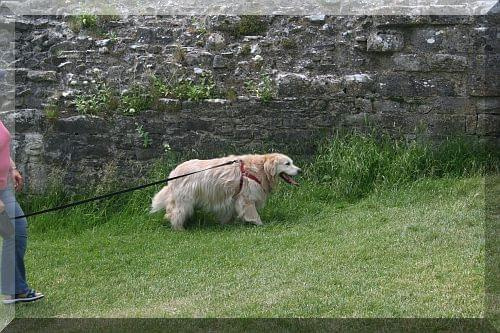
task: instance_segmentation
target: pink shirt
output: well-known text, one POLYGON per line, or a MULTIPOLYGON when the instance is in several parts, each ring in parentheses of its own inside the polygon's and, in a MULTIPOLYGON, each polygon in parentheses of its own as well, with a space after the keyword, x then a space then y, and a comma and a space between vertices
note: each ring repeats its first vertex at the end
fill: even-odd
POLYGON ((0 121, 0 189, 4 189, 7 187, 11 164, 10 163, 10 141, 11 137, 9 131, 4 125, 2 121, 0 121))

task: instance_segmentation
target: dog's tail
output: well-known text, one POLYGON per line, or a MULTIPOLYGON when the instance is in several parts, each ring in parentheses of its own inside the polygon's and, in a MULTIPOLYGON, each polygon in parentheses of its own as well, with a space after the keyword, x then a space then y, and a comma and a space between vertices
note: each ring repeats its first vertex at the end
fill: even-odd
POLYGON ((166 208, 166 205, 168 193, 168 186, 165 186, 153 197, 152 202, 150 213, 158 212, 159 211, 166 208))

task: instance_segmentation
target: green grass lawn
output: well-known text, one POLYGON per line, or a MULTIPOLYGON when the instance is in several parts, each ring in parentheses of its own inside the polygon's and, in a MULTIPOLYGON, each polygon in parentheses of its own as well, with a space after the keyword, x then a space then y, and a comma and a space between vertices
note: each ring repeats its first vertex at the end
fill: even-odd
MULTIPOLYGON (((485 249, 484 232, 485 211, 484 174, 497 173, 500 157, 485 146, 460 140, 448 140, 438 145, 421 142, 396 141, 377 136, 348 135, 335 137, 322 146, 314 160, 297 162, 305 171, 299 188, 291 187, 281 182, 261 214, 265 226, 257 227, 240 223, 220 227, 209 215, 197 213, 184 233, 172 231, 160 214, 151 215, 147 213, 151 198, 157 189, 152 188, 108 200, 30 219, 29 248, 26 259, 29 283, 46 294, 45 300, 33 304, 17 305, 16 316, 23 317, 483 317, 485 249)), ((44 196, 25 197, 22 201, 26 211, 33 211, 73 200, 55 187, 44 196)), ((170 157, 150 179, 162 179, 176 161, 170 157)), ((97 194, 121 187, 102 180, 97 188, 97 194)))
POLYGON ((299 189, 281 184, 262 213, 264 227, 256 227, 239 223, 222 227, 199 213, 186 232, 174 232, 163 221, 161 215, 147 215, 148 195, 132 195, 123 210, 115 210, 90 224, 85 223, 94 217, 90 211, 70 211, 31 219, 27 266, 30 284, 47 294, 44 300, 34 304, 16 305, 16 317, 482 317, 484 292, 484 179, 479 177, 424 179, 396 188, 376 191, 359 200, 334 202, 328 196, 328 187, 320 188, 314 183, 305 180, 299 189))

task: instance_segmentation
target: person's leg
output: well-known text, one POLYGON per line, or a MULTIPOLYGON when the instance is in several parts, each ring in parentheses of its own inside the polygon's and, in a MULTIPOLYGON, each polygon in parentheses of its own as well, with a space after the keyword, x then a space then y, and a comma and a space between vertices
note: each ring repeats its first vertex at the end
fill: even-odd
MULTIPOLYGON (((2 281, 1 285, 3 294, 10 295, 25 293, 28 289, 25 272, 24 259, 27 243, 27 220, 25 218, 12 221, 15 226, 15 235, 11 237, 3 239, 2 254, 2 264, 1 275, 2 281)), ((23 215, 22 210, 16 200, 13 191, 8 189, 0 191, 0 199, 4 202, 7 214, 11 217, 23 215)))
MULTIPOLYGON (((1 269, 1 288, 2 294, 7 295, 15 295, 15 235, 2 239, 2 246, 1 269)), ((0 199, 4 203, 6 212, 9 217, 14 215, 15 210, 15 203, 12 199, 11 195, 9 194, 9 190, 5 189, 6 190, 0 190, 0 199)), ((14 220, 9 221, 14 225, 14 220)))
MULTIPOLYGON (((15 290, 16 294, 25 293, 29 289, 26 280, 26 276, 24 260, 25 255, 27 246, 27 222, 26 218, 15 219, 15 240, 16 244, 15 249, 15 290)), ((24 215, 24 213, 19 205, 16 200, 15 205, 15 216, 20 216, 24 215)))

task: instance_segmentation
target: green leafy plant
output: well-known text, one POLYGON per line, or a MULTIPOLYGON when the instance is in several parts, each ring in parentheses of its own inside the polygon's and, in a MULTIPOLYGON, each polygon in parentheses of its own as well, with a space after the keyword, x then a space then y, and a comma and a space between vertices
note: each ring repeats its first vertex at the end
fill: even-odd
POLYGON ((260 81, 256 82, 251 80, 245 82, 245 87, 248 92, 258 97, 262 102, 267 103, 274 99, 277 93, 273 82, 269 75, 263 74, 262 73, 260 81))
POLYGON ((83 30, 84 29, 90 29, 92 30, 97 29, 98 25, 98 18, 96 15, 88 14, 81 14, 83 15, 78 15, 70 17, 70 19, 68 22, 70 29, 77 33, 83 30))
POLYGON ((51 120, 57 119, 59 117, 60 113, 60 111, 58 105, 54 103, 51 103, 44 107, 44 113, 47 118, 51 120))
POLYGON ((169 97, 185 100, 198 101, 202 100, 216 97, 216 88, 215 84, 211 75, 204 73, 197 81, 186 79, 182 79, 174 84, 169 86, 167 89, 166 95, 169 97))
POLYGON ((240 55, 245 56, 249 55, 251 52, 251 46, 248 44, 243 44, 245 45, 241 46, 240 55))
POLYGON ((117 109, 119 104, 119 100, 114 89, 113 89, 104 83, 99 83, 93 88, 91 88, 90 92, 86 93, 82 93, 76 96, 75 102, 76 108, 79 113, 86 114, 98 114, 113 111, 117 109))
POLYGON ((251 35, 264 35, 267 30, 267 23, 260 16, 254 15, 243 15, 238 23, 234 27, 232 30, 232 34, 236 37, 251 35))
POLYGON ((284 48, 288 49, 292 49, 297 47, 297 43, 294 39, 288 38, 284 38, 281 40, 281 44, 284 48))
POLYGON ((73 32, 78 33, 84 31, 86 31, 94 35, 102 36, 106 35, 107 24, 111 21, 119 19, 119 16, 113 15, 102 15, 84 14, 80 14, 82 15, 71 16, 68 21, 68 25, 73 32))
POLYGON ((134 85, 127 91, 122 95, 120 108, 123 113, 129 115, 134 115, 142 111, 152 108, 154 100, 152 95, 148 88, 141 85, 134 85))
POLYGON ((226 98, 231 101, 236 101, 238 97, 238 94, 234 87, 232 87, 228 89, 226 93, 226 98))
POLYGON ((158 76, 154 75, 151 78, 150 82, 152 90, 152 95, 156 98, 166 97, 169 90, 169 86, 165 81, 164 79, 158 76))
POLYGON ((143 125, 138 125, 136 129, 136 131, 139 137, 142 141, 142 144, 143 148, 147 148, 150 147, 153 141, 152 140, 150 137, 150 133, 145 130, 144 131, 143 125))
POLYGON ((177 46, 174 51, 173 53, 173 57, 174 61, 178 63, 182 63, 185 62, 186 58, 186 50, 180 46, 177 46))
POLYGON ((118 36, 116 32, 117 31, 108 31, 110 32, 106 33, 107 38, 109 38, 112 43, 116 43, 117 39, 118 41, 118 36))

